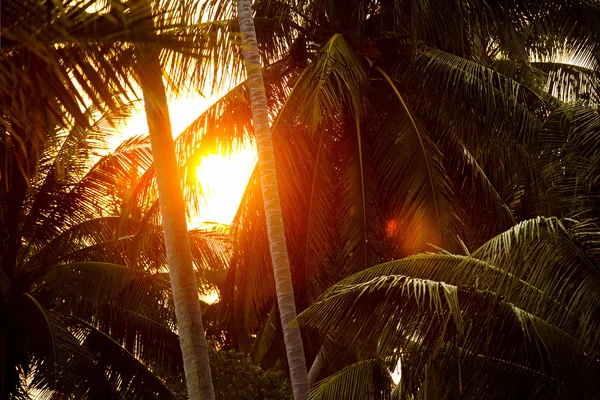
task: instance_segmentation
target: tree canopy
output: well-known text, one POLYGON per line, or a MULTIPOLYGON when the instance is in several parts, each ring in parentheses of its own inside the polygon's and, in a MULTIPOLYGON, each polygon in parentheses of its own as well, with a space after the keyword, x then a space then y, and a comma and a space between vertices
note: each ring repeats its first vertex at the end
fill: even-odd
MULTIPOLYGON (((253 9, 270 117, 282 210, 296 305, 308 365, 315 364, 312 399, 361 398, 597 398, 598 394, 598 322, 600 146, 599 101, 600 7, 595 0, 409 0, 254 0, 253 9), (401 375, 397 386, 389 374, 399 362, 401 375)), ((188 210, 194 212, 203 193, 194 171, 203 153, 216 150, 225 152, 254 137, 249 91, 241 61, 241 43, 233 0, 155 1, 150 12, 135 1, 2 1, 0 63, 0 356, 4 398, 27 398, 28 387, 57 398, 176 398, 182 379, 182 364, 167 272, 156 179, 148 137, 133 137, 108 154, 105 141, 129 115, 139 93, 136 45, 157 44, 167 89, 173 93, 234 85, 174 140, 178 166, 188 210)), ((251 178, 228 236, 221 232, 189 231, 194 263, 202 290, 219 289, 219 303, 204 308, 208 335, 217 341, 214 366, 231 362, 261 382, 257 386, 281 385, 283 399, 289 390, 278 372, 258 370, 239 354, 247 354, 263 367, 287 370, 258 169, 251 178)), ((225 398, 238 389, 214 382, 225 398)))

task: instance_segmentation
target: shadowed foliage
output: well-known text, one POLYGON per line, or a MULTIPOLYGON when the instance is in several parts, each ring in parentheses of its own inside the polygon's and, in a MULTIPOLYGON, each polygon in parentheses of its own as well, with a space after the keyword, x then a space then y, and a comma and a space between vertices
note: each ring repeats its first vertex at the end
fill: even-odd
MULTIPOLYGON (((160 225, 151 220, 153 206, 145 209, 137 205, 128 190, 138 177, 153 166, 147 138, 132 138, 108 154, 105 140, 118 133, 113 126, 128 115, 128 106, 119 113, 100 115, 90 113, 91 125, 84 127, 74 124, 69 131, 57 130, 43 148, 29 149, 31 158, 40 153, 35 173, 28 179, 22 174, 5 174, 18 163, 13 152, 2 151, 2 175, 11 178, 1 187, 2 259, 1 360, 4 375, 2 394, 8 398, 25 398, 31 388, 48 397, 106 398, 106 394, 118 398, 177 398, 158 376, 173 376, 181 379, 182 365, 168 278, 166 274, 166 258, 160 225), (124 207, 128 214, 119 214, 124 207)), ((217 232, 190 231, 190 240, 201 280, 208 291, 226 262, 226 240, 217 232)))
MULTIPOLYGON (((348 346, 356 343, 373 342, 377 345, 376 357, 370 360, 371 364, 392 367, 400 362, 401 379, 393 394, 405 398, 418 397, 428 390, 434 398, 527 398, 541 396, 545 398, 596 398, 600 389, 596 379, 599 373, 598 296, 598 228, 595 224, 551 218, 538 218, 525 221, 488 241, 470 255, 464 256, 444 252, 415 255, 401 260, 384 263, 340 281, 299 317, 300 323, 348 346)), ((319 382, 312 392, 311 398, 338 398, 348 387, 348 382, 361 381, 359 363, 319 382)), ((392 395, 392 386, 389 376, 380 394, 392 395)))

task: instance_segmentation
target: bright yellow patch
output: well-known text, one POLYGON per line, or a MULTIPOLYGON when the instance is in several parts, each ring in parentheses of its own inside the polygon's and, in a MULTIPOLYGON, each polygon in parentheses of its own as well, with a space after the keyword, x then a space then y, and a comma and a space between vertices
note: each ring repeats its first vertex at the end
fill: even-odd
POLYGON ((195 225, 200 222, 214 222, 230 224, 236 213, 247 184, 256 162, 256 152, 253 146, 247 145, 227 156, 218 154, 213 154, 203 157, 196 171, 196 175, 202 186, 206 200, 201 206, 199 214, 192 223, 195 225))

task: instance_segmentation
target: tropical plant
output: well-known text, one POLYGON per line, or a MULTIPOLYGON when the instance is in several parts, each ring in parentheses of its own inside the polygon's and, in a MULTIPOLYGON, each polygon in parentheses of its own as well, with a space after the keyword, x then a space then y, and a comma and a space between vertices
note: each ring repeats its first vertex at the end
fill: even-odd
MULTIPOLYGON (((108 211, 115 187, 126 186, 136 171, 150 168, 152 160, 146 139, 133 138, 123 144, 112 154, 106 155, 106 138, 116 134, 111 125, 129 116, 128 107, 117 114, 100 115, 91 108, 86 114, 91 121, 82 126, 73 121, 70 130, 58 129, 47 134, 43 147, 27 147, 26 160, 37 166, 28 177, 19 171, 19 163, 23 162, 4 139, 0 144, 2 148, 0 172, 5 181, 0 189, 2 248, 0 253, 2 306, 0 312, 2 323, 0 340, 2 373, 2 398, 28 398, 28 392, 60 398, 153 397, 176 398, 156 374, 177 375, 181 370, 181 360, 170 299, 169 283, 163 273, 166 264, 160 231, 155 225, 139 219, 123 218, 108 211)), ((210 238, 194 232, 197 255, 207 254, 208 258, 198 257, 198 263, 213 262, 210 238)))
MULTIPOLYGON (((156 178, 167 256, 169 263, 169 274, 174 301, 177 326, 183 357, 187 390, 190 400, 213 400, 215 396, 212 382, 208 350, 202 318, 198 289, 196 282, 186 220, 186 209, 173 142, 172 132, 166 93, 163 81, 163 70, 159 57, 162 48, 157 44, 137 44, 138 62, 135 67, 138 74, 143 95, 146 115, 153 152, 156 178)), ((152 5, 150 1, 143 0, 137 3, 152 16, 152 5)))
POLYGON ((445 399, 450 398, 596 398, 600 392, 598 354, 600 350, 598 309, 599 251, 597 237, 600 228, 594 223, 548 218, 538 218, 522 222, 487 242, 469 255, 461 255, 444 252, 421 254, 375 266, 341 281, 326 292, 321 299, 298 317, 301 323, 347 345, 365 341, 377 342, 376 357, 348 367, 321 381, 311 392, 312 399, 342 398, 353 389, 355 399, 367 394, 366 380, 359 378, 370 369, 391 367, 400 362, 401 383, 394 389, 389 374, 385 372, 378 388, 381 395, 394 393, 402 398, 416 398, 426 392, 425 398, 445 399))
MULTIPOLYGON (((279 187, 297 306, 301 311, 338 280, 379 263, 440 247, 455 253, 475 248, 516 223, 538 215, 574 216, 584 212, 586 218, 598 218, 592 213, 597 187, 591 173, 598 165, 592 149, 581 159, 575 154, 595 136, 590 130, 575 144, 571 139, 583 121, 564 102, 580 99, 595 102, 597 36, 593 27, 600 13, 594 1, 554 2, 528 0, 505 3, 484 0, 412 2, 404 1, 262 1, 253 3, 269 101, 279 187), (567 53, 579 66, 556 60, 567 53), (573 196, 586 189, 585 202, 573 196)), ((229 332, 238 347, 249 349, 253 333, 258 335, 251 351, 265 362, 281 349, 274 287, 270 267, 261 194, 255 173, 234 224, 235 245, 228 283, 222 301, 229 323, 229 332)), ((224 96, 190 128, 212 127, 202 131, 209 142, 227 143, 251 131, 247 83, 243 83, 224 96)), ((376 351, 373 343, 364 343, 352 352, 333 349, 322 377, 376 351)), ((213 28, 225 35, 233 30, 229 2, 208 1, 208 16, 222 23, 213 28)), ((306 348, 309 360, 319 352, 324 339, 312 337, 306 348)), ((215 62, 230 63, 236 42, 225 42, 233 49, 215 62)), ((595 111, 592 104, 586 119, 592 127, 595 111)))
MULTIPOLYGON (((172 87, 178 91, 191 76, 198 75, 201 44, 206 42, 205 30, 197 23, 198 15, 190 11, 194 2, 148 2, 142 1, 122 2, 115 0, 104 2, 85 0, 70 2, 45 2, 29 0, 24 3, 11 1, 3 4, 2 23, 2 63, 4 84, 2 88, 4 141, 6 151, 15 153, 15 168, 28 179, 36 170, 39 155, 28 151, 29 146, 37 151, 47 147, 48 132, 54 132, 56 127, 69 128, 73 121, 84 127, 89 118, 82 110, 90 103, 100 110, 114 110, 134 92, 137 79, 142 89, 148 110, 151 136, 156 143, 157 129, 168 138, 155 146, 156 170, 163 199, 162 208, 166 231, 167 252, 174 272, 172 279, 182 342, 185 348, 186 369, 193 399, 199 391, 212 392, 206 345, 204 341, 201 316, 186 227, 181 191, 178 187, 177 166, 173 152, 159 57, 170 65, 169 76, 172 87), (178 225, 173 226, 171 213, 165 212, 172 208, 178 217, 178 225), (185 306, 195 308, 196 319, 189 318, 193 313, 183 313, 185 306), (181 264, 187 265, 187 274, 179 274, 181 264), (187 298, 181 299, 181 288, 187 288, 187 298), (165 177, 164 159, 171 162, 165 177), (201 329, 189 331, 190 324, 201 329), (200 370, 189 369, 191 365, 198 365, 200 370), (165 182, 173 185, 165 190, 165 182), (184 251, 172 251, 178 247, 184 251), (201 353, 190 351, 197 348, 201 353)), ((17 232, 11 232, 9 240, 18 239, 17 232)))
MULTIPOLYGON (((169 378, 169 384, 182 381, 183 366, 168 275, 168 265, 158 211, 158 199, 149 137, 131 137, 109 154, 108 147, 121 133, 114 127, 129 117, 131 105, 127 105, 115 113, 102 114, 92 108, 86 113, 91 121, 82 126, 73 121, 70 131, 60 128, 47 134, 43 147, 28 147, 27 160, 38 166, 29 176, 19 172, 18 165, 22 161, 3 141, 0 174, 7 179, 0 191, 2 243, 2 301, 1 318, 3 322, 1 339, 3 379, 2 393, 5 398, 27 398, 28 392, 52 397, 103 398, 107 396, 122 398, 178 398, 161 378, 169 378)), ((189 231, 190 243, 198 278, 207 292, 225 268, 227 257, 227 244, 221 232, 189 231)), ((182 151, 179 160, 182 176, 196 164, 195 158, 182 151)), ((196 183, 185 179, 187 192, 194 199, 196 183)))

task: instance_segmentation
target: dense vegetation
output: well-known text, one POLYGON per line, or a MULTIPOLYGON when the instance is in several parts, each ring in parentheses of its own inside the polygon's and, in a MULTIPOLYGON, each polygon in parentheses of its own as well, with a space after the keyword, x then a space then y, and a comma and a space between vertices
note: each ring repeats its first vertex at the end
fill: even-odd
MULTIPOLYGON (((253 11, 267 97, 295 304, 309 373, 310 399, 600 398, 600 86, 600 6, 595 0, 254 0, 253 11), (391 370, 400 365, 400 383, 392 381, 391 370)), ((254 140, 250 90, 245 78, 235 3, 231 0, 130 2, 4 0, 1 7, 0 90, 0 344, 1 398, 176 398, 185 396, 183 367, 167 260, 151 141, 147 136, 132 137, 109 154, 107 147, 140 95, 147 106, 153 101, 141 66, 153 49, 159 49, 168 93, 232 86, 173 141, 186 208, 193 213, 201 194, 194 172, 201 155, 208 151, 228 152, 241 142, 254 140)), ((188 232, 199 291, 219 290, 219 303, 202 306, 206 334, 215 347, 209 354, 216 398, 289 398, 288 365, 278 308, 263 200, 257 169, 251 178, 231 230, 188 232)))

